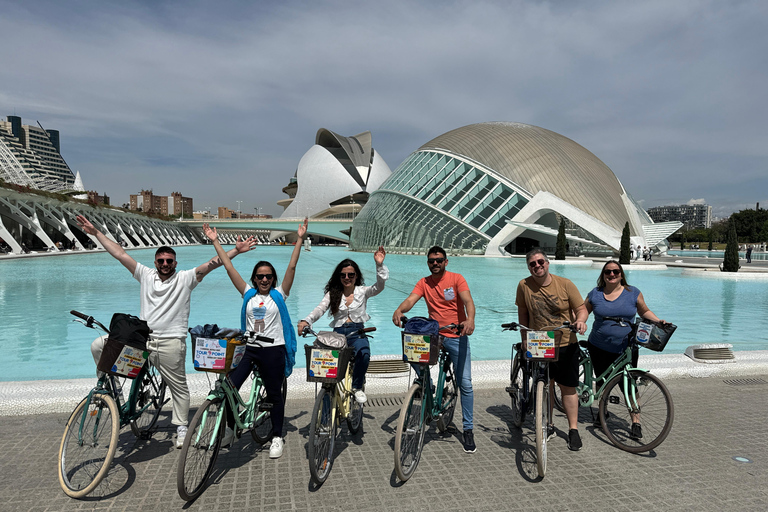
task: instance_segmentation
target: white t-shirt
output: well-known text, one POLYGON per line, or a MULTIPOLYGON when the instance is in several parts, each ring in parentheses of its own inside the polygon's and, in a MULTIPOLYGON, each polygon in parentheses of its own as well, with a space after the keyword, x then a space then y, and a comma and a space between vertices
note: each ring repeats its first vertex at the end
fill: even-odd
POLYGON ((141 284, 140 318, 146 321, 152 330, 152 335, 159 337, 183 337, 187 336, 191 292, 198 284, 194 269, 177 272, 165 281, 161 281, 156 269, 148 267, 137 262, 133 277, 141 284))
MULTIPOLYGON (((262 336, 268 337, 273 339, 275 343, 270 343, 255 341, 249 341, 249 344, 265 347, 285 345, 282 322, 278 307, 272 299, 270 295, 260 295, 257 290, 256 295, 249 300, 246 309, 246 331, 252 331, 262 336)), ((282 296, 285 301, 287 297, 281 286, 275 288, 282 296)), ((246 294, 253 286, 247 285, 245 290, 246 294)))

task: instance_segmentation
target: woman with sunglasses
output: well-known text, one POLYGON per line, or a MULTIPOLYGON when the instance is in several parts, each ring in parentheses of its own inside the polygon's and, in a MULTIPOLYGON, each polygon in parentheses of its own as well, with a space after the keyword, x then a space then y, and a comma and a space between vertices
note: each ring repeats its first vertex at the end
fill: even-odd
MULTIPOLYGON (((298 323, 298 332, 302 333, 304 328, 313 324, 327 311, 332 320, 329 325, 336 332, 346 335, 364 328, 364 322, 370 319, 366 311, 367 299, 378 294, 385 288, 385 282, 388 278, 388 269, 383 264, 386 252, 381 245, 374 254, 377 282, 371 286, 364 286, 363 276, 356 262, 350 259, 344 259, 336 267, 325 287, 325 294, 319 305, 304 319, 298 323)), ((362 404, 368 401, 363 389, 370 356, 368 338, 351 335, 346 342, 354 349, 352 385, 356 402, 362 404)))
MULTIPOLYGON (((282 435, 285 405, 282 396, 281 389, 284 378, 291 374, 295 359, 297 340, 285 303, 293 283, 297 264, 306 235, 308 222, 307 218, 297 229, 298 240, 295 244, 280 287, 275 269, 268 261, 258 261, 254 267, 249 285, 239 274, 219 242, 216 229, 204 223, 203 228, 205 234, 212 242, 233 284, 244 299, 241 312, 241 329, 272 339, 271 343, 250 339, 243 357, 238 366, 229 373, 228 377, 235 388, 239 389, 250 374, 255 365, 258 369, 266 390, 267 402, 271 403, 272 439, 269 454, 270 458, 278 458, 282 455, 284 442, 282 435)), ((228 446, 234 438, 234 415, 227 409, 228 422, 221 446, 228 446)))
MULTIPOLYGON (((664 323, 647 307, 642 293, 635 287, 628 285, 621 263, 611 260, 605 264, 598 278, 596 287, 588 293, 585 303, 588 313, 594 313, 595 318, 588 340, 588 349, 593 366, 595 376, 599 377, 613 362, 617 360, 627 347, 632 324, 636 314, 647 320, 664 323), (605 317, 615 317, 624 319, 627 323, 623 326, 614 320, 605 320, 605 317)), ((636 438, 642 438, 642 433, 639 418, 633 418, 631 435, 636 438)), ((632 365, 637 367, 638 355, 637 346, 633 350, 632 365)), ((596 425, 600 423, 598 418, 596 425)))

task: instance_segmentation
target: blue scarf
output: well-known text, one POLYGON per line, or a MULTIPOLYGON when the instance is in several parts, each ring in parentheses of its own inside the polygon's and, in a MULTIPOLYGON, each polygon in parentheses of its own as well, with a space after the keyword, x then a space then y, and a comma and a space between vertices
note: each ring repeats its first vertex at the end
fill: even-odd
MULTIPOLYGON (((273 288, 270 291, 270 296, 277 306, 280 314, 283 331, 283 336, 285 341, 286 353, 285 376, 287 377, 291 375, 293 367, 295 364, 295 355, 297 348, 297 338, 284 300, 280 292, 273 288)), ((257 293, 256 289, 250 288, 244 295, 241 313, 241 328, 244 332, 246 328, 246 315, 247 305, 250 299, 254 297, 257 293)))

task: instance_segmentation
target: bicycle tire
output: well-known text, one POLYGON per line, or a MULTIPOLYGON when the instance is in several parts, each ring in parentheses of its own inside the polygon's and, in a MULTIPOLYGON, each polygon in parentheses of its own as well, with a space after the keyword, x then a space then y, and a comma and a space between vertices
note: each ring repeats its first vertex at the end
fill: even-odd
POLYGON ((520 357, 516 356, 513 363, 513 367, 511 373, 510 386, 508 390, 511 400, 512 422, 513 426, 520 428, 524 422, 526 411, 526 405, 524 397, 524 391, 523 387, 524 383, 525 375, 524 369, 520 363, 520 357))
POLYGON ((308 454, 310 474, 313 481, 318 485, 322 485, 329 475, 333 465, 335 444, 337 431, 336 410, 336 402, 333 395, 323 386, 318 394, 314 405, 310 425, 308 445, 308 454))
POLYGON ((136 396, 136 411, 141 411, 136 418, 130 421, 130 426, 134 435, 138 437, 144 437, 149 433, 156 423, 158 419, 164 404, 167 385, 160 374, 157 368, 153 365, 149 365, 148 369, 143 375, 140 381, 134 383, 134 386, 139 386, 136 396))
POLYGON ((453 419, 458 395, 458 386, 450 364, 447 364, 445 385, 443 391, 441 402, 440 412, 436 423, 439 432, 444 433, 448 428, 453 419))
POLYGON ((417 383, 411 386, 406 396, 400 412, 396 432, 394 452, 395 462, 395 471, 398 478, 404 482, 410 478, 415 470, 421 457, 426 429, 426 420, 422 415, 423 401, 423 390, 421 385, 417 383))
MULTIPOLYGON (((349 410, 350 412, 347 418, 347 423, 350 433, 357 434, 362 429, 364 404, 358 403, 353 394, 347 397, 350 402, 349 410)), ((365 386, 363 386, 363 391, 365 390, 365 386)))
MULTIPOLYGON (((258 409, 255 414, 257 419, 256 419, 252 428, 251 429, 251 435, 255 442, 262 445, 271 440, 272 438, 272 428, 271 411, 266 411, 260 418, 258 409)), ((266 401, 266 390, 263 384, 262 384, 255 407, 266 401)), ((282 398, 284 404, 287 394, 287 379, 284 377, 281 387, 282 398)))
POLYGON ((547 466, 547 420, 549 408, 549 392, 548 387, 544 381, 539 381, 536 385, 535 412, 535 426, 536 460, 538 473, 539 477, 545 477, 547 466))
POLYGON ((604 433, 615 446, 630 453, 640 453, 652 450, 665 440, 671 429, 674 418, 674 407, 670 393, 661 380, 653 374, 639 370, 630 370, 629 375, 636 391, 636 399, 642 427, 642 439, 631 438, 632 417, 622 389, 623 375, 619 374, 610 381, 600 399, 599 416, 604 433))
POLYGON ((110 467, 116 451, 120 428, 119 413, 114 398, 105 394, 93 394, 90 398, 86 397, 74 409, 67 423, 60 446, 59 453, 58 475, 60 484, 64 492, 72 498, 82 498, 94 490, 104 478, 110 467), (78 442, 82 430, 83 443, 78 442), (86 406, 89 410, 83 416, 83 410, 86 406))
POLYGON ((177 487, 180 497, 187 502, 196 499, 204 490, 217 458, 225 428, 226 411, 220 411, 227 406, 221 399, 212 400, 206 399, 196 413, 191 422, 182 447, 177 472, 177 487))

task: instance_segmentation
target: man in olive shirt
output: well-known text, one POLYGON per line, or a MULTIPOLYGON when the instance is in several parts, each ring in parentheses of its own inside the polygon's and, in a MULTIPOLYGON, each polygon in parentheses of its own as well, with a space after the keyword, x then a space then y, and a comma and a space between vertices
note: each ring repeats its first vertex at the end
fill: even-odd
MULTIPOLYGON (((536 331, 561 325, 565 322, 572 322, 580 334, 584 334, 587 327, 585 322, 588 314, 582 298, 575 285, 569 280, 549 273, 549 261, 545 253, 539 247, 527 252, 526 259, 531 276, 521 281, 517 287, 516 302, 518 310, 518 322, 536 331)), ((569 450, 578 451, 582 445, 577 426, 578 414, 578 398, 576 394, 576 387, 579 381, 578 342, 575 335, 569 330, 563 330, 559 344, 560 348, 558 361, 550 364, 550 376, 560 386, 563 404, 569 424, 568 441, 569 450)), ((554 435, 554 428, 551 424, 548 428, 548 436, 554 435)), ((525 331, 521 332, 525 343, 525 331)))

